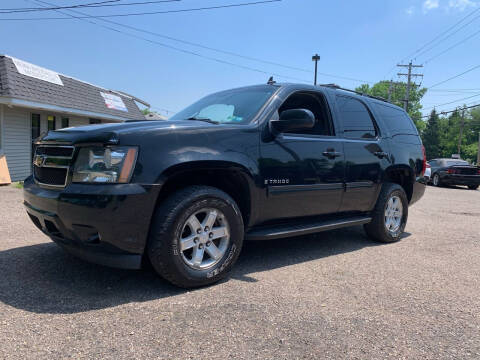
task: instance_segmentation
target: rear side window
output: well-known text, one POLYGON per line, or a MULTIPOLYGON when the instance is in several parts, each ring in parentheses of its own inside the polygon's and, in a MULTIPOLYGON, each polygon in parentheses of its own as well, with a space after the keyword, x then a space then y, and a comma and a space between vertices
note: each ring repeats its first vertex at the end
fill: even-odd
POLYGON ((368 139, 375 138, 377 135, 376 129, 369 111, 363 103, 356 99, 344 96, 337 96, 337 102, 344 129, 344 135, 346 138, 357 139, 368 139))
POLYGON ((376 109, 379 113, 385 124, 392 134, 392 135, 399 134, 416 134, 416 128, 412 121, 404 111, 390 106, 376 103, 374 105, 376 109))

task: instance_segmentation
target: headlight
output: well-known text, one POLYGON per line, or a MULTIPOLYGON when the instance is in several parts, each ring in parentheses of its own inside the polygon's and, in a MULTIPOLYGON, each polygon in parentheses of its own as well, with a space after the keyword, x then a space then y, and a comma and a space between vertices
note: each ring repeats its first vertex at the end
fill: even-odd
POLYGON ((133 147, 103 147, 98 146, 94 147, 89 147, 81 148, 75 163, 72 182, 115 183, 129 183, 135 165, 137 154, 137 148, 133 147))

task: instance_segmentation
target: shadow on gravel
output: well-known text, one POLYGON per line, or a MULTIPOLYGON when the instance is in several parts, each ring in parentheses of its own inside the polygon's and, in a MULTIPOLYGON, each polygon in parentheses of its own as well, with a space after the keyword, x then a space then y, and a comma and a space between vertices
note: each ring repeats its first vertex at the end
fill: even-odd
MULTIPOLYGON (((150 270, 136 271, 113 269, 84 262, 69 255, 53 243, 44 243, 36 245, 11 249, 0 252, 0 301, 13 307, 36 313, 75 313, 112 307, 131 302, 140 302, 178 295, 187 291, 172 286, 158 277, 150 270)), ((337 230, 303 237, 268 241, 246 242, 241 255, 231 275, 232 278, 244 281, 257 281, 247 275, 251 273, 260 272, 322 258, 338 254, 351 252, 366 247, 378 245, 365 237, 361 227, 337 230)))

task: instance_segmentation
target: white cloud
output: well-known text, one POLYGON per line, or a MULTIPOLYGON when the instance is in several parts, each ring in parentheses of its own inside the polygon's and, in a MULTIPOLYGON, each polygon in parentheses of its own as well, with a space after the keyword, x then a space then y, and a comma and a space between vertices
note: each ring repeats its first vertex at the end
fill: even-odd
POLYGON ((474 7, 478 5, 473 1, 471 0, 450 0, 448 4, 448 7, 451 8, 456 9, 460 11, 464 11, 465 9, 469 7, 474 7))
POLYGON ((405 8, 405 12, 408 16, 412 16, 413 15, 415 11, 415 7, 413 6, 408 7, 406 10, 405 8))
MULTIPOLYGON (((439 0, 425 0, 423 4, 423 10, 425 13, 431 10, 435 9, 439 7, 439 0)), ((468 1, 470 0, 466 0, 468 1)))

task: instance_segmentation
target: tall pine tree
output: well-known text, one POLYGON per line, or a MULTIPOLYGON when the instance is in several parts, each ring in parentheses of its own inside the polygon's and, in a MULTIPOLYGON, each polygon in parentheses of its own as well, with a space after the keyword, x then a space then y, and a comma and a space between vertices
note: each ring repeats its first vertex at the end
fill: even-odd
POLYGON ((431 113, 429 118, 425 129, 422 135, 423 139, 423 143, 425 147, 428 159, 432 159, 436 158, 441 157, 440 138, 439 117, 435 109, 431 113))

